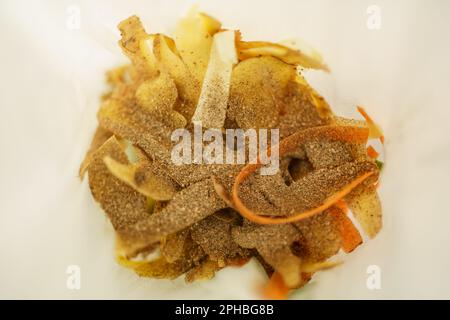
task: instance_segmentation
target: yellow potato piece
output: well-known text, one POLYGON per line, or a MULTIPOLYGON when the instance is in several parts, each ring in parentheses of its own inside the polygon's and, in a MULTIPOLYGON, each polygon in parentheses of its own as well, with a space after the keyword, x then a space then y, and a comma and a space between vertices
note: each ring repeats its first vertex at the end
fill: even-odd
POLYGON ((319 51, 318 51, 312 46, 301 39, 297 38, 298 39, 292 39, 279 42, 279 44, 284 46, 296 52, 302 58, 298 58, 299 62, 301 59, 301 63, 298 65, 305 68, 320 69, 327 72, 331 71, 325 63, 323 58, 319 51))
POLYGON ((193 268, 187 272, 185 278, 187 283, 190 283, 199 280, 208 280, 213 278, 216 272, 217 271, 221 269, 217 261, 211 260, 207 260, 203 261, 200 265, 193 268))
POLYGON ((306 251, 303 255, 305 265, 306 263, 313 263, 312 264, 321 262, 329 258, 337 253, 341 247, 341 239, 339 235, 338 225, 331 215, 328 211, 324 211, 323 213, 300 222, 295 223, 296 228, 301 232, 302 236, 300 243, 301 248, 306 251))
POLYGON ((86 171, 91 161, 93 156, 99 147, 100 148, 112 135, 113 134, 109 131, 100 126, 98 126, 96 130, 92 139, 91 144, 80 167, 79 171, 79 175, 82 180, 86 171))
POLYGON ((319 111, 313 100, 308 88, 297 81, 297 72, 296 67, 270 56, 265 56, 248 59, 237 64, 233 71, 230 91, 229 104, 227 112, 227 126, 238 127, 243 129, 276 128, 280 129, 280 136, 285 137, 299 130, 320 125, 325 125, 328 120, 320 115, 319 111))
POLYGON ((163 201, 170 200, 176 192, 176 189, 174 185, 170 180, 160 176, 156 176, 152 171, 149 164, 123 164, 110 157, 106 156, 103 160, 109 171, 117 178, 126 183, 134 189, 142 194, 155 200, 163 201))
POLYGON ((156 70, 160 70, 157 60, 153 52, 153 44, 154 40, 157 35, 153 34, 151 34, 144 37, 139 41, 139 49, 143 59, 148 66, 150 68, 156 70))
POLYGON ((184 252, 184 250, 187 241, 193 241, 189 238, 190 234, 189 229, 185 229, 178 232, 169 235, 165 237, 161 240, 160 250, 163 257, 170 263, 174 262, 181 258, 184 252))
POLYGON ((241 62, 234 68, 232 76, 230 92, 230 104, 227 116, 230 120, 234 120, 240 128, 246 129, 251 128, 272 128, 276 126, 279 120, 279 110, 281 106, 280 100, 280 96, 290 80, 294 78, 296 74, 295 69, 277 59, 270 57, 261 57, 246 60, 241 62))
POLYGON ((148 80, 144 82, 137 88, 136 93, 136 97, 139 104, 144 108, 151 112, 159 112, 163 113, 171 110, 177 99, 178 95, 177 89, 174 82, 169 75, 162 73, 158 77, 148 80))
POLYGON ((350 195, 346 200, 351 211, 358 222, 361 226, 364 231, 370 238, 374 238, 378 233, 382 227, 382 212, 381 203, 377 193, 376 188, 372 186, 372 187, 356 190, 357 192, 350 195))
POLYGON ((123 266, 134 270, 139 276, 144 277, 148 277, 160 279, 174 279, 178 277, 187 271, 191 267, 187 264, 181 263, 168 263, 165 259, 161 257, 155 260, 151 261, 135 261, 129 260, 125 257, 121 256, 117 256, 116 259, 119 264, 123 266))
POLYGON ((159 120, 171 128, 181 128, 186 126, 187 121, 181 114, 173 110, 173 108, 177 100, 178 94, 175 84, 168 74, 164 73, 160 73, 160 75, 150 80, 145 81, 136 89, 136 98, 140 106, 141 106, 151 113, 159 120))
POLYGON ((328 67, 324 63, 322 58, 317 51, 310 49, 306 50, 291 48, 282 44, 260 41, 254 41, 250 42, 240 41, 238 43, 239 57, 241 61, 249 58, 263 56, 272 56, 277 58, 288 64, 297 65, 305 68, 318 69, 329 71, 328 67))
POLYGON ((256 248, 259 254, 263 257, 265 261, 281 274, 287 286, 291 288, 298 286, 301 282, 301 259, 292 253, 291 247, 292 243, 300 239, 302 234, 291 224, 279 225, 270 225, 272 226, 249 224, 242 227, 233 227, 232 234, 234 241, 244 248, 256 248))
POLYGON ((189 70, 186 65, 177 52, 172 39, 163 35, 157 35, 153 41, 153 52, 159 64, 162 71, 166 72, 171 76, 175 83, 177 88, 180 100, 180 104, 174 109, 179 112, 189 121, 194 113, 200 91, 200 87, 199 83, 189 70))
POLYGON ((149 156, 153 157, 157 154, 163 154, 170 158, 170 152, 172 143, 170 138, 172 130, 160 122, 153 116, 138 106, 134 105, 126 105, 114 100, 108 100, 102 104, 97 115, 100 125, 110 131, 119 136, 128 140, 132 143, 144 149, 149 156))
POLYGON ((309 92, 311 99, 315 105, 318 111, 320 116, 325 119, 330 119, 333 115, 333 113, 330 107, 326 101, 315 89, 311 87, 304 77, 299 74, 301 73, 298 73, 296 79, 297 82, 302 85, 305 90, 309 92))
POLYGON ((133 65, 133 70, 132 75, 134 79, 150 78, 156 75, 158 70, 155 63, 150 62, 147 56, 144 55, 141 46, 142 41, 150 38, 151 36, 147 34, 140 20, 137 16, 132 16, 121 22, 118 26, 122 36, 119 44, 123 51, 130 59, 133 65))
POLYGON ((127 161, 126 155, 123 151, 123 147, 113 135, 93 154, 92 159, 88 167, 88 171, 89 185, 94 199, 99 202, 101 206, 110 219, 112 224, 116 231, 121 232, 131 227, 134 223, 144 220, 149 216, 147 212, 147 201, 146 197, 140 194, 111 174, 103 162, 103 157, 108 156, 116 162, 126 165, 127 161))
POLYGON ((212 44, 212 36, 220 30, 221 26, 220 22, 206 14, 198 12, 196 8, 193 8, 186 17, 179 22, 176 28, 174 35, 176 45, 184 62, 185 62, 189 70, 199 83, 202 83, 208 65, 208 61, 210 57, 210 51, 212 44))

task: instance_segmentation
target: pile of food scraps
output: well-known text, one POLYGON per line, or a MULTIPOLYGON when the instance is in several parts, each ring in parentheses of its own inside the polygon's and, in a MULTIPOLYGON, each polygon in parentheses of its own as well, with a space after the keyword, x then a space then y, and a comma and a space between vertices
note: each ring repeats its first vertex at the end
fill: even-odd
POLYGON ((99 124, 90 147, 80 169, 81 178, 87 171, 92 195, 109 217, 116 234, 117 260, 143 277, 174 279, 184 274, 187 282, 212 278, 221 268, 241 266, 251 259, 258 259, 270 278, 263 292, 267 298, 284 298, 290 290, 304 286, 317 271, 333 267, 338 262, 329 259, 341 251, 349 253, 362 243, 361 233, 349 217, 349 209, 362 231, 372 238, 379 232, 382 224, 380 202, 377 191, 380 169, 379 153, 372 145, 367 147, 369 138, 384 140, 380 129, 360 107, 365 120, 352 120, 336 116, 327 103, 307 82, 302 75, 304 69, 328 70, 320 55, 312 48, 258 41, 244 41, 239 31, 223 29, 219 21, 194 9, 189 15, 180 21, 172 37, 161 34, 147 34, 138 17, 133 16, 119 23, 121 38, 118 44, 131 63, 108 72, 107 79, 111 89, 103 98, 98 115, 99 124), (195 122, 201 122, 205 128, 228 129, 279 129, 280 168, 275 175, 260 175, 262 163, 226 164, 175 164, 171 157, 173 131, 182 127, 192 133, 195 122))

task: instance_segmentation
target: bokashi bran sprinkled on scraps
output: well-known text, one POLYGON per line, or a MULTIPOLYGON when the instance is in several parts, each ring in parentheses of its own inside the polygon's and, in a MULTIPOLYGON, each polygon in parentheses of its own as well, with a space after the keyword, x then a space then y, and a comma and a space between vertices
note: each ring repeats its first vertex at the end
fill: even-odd
MULTIPOLYGON (((368 139, 384 139, 383 134, 364 109, 358 108, 366 120, 345 119, 335 115, 325 100, 307 82, 299 70, 314 69, 329 71, 321 56, 314 49, 260 41, 244 42, 239 31, 222 29, 220 21, 193 9, 178 25, 173 38, 162 34, 147 34, 138 16, 133 16, 118 24, 122 37, 118 44, 131 63, 108 72, 107 79, 111 89, 103 98, 97 117, 99 125, 80 169, 81 178, 87 171, 92 195, 106 213, 116 232, 116 254, 118 262, 144 277, 172 279, 184 275, 187 282, 211 278, 222 268, 242 266, 250 259, 258 260, 271 278, 262 292, 266 298, 285 298, 290 290, 306 285, 315 272, 333 267, 338 263, 330 259, 340 251, 350 253, 362 243, 362 231, 372 239, 382 228, 381 204, 377 192, 381 167, 380 151, 367 146, 368 139), (268 145, 269 150, 279 150, 279 169, 275 174, 263 175, 260 157, 253 163, 248 156, 243 163, 174 163, 171 153, 175 145, 172 134, 179 128, 193 135, 198 122, 224 136, 227 129, 278 129, 280 142, 268 145), (360 226, 354 226, 350 213, 360 226)), ((223 148, 225 139, 215 142, 223 148)))

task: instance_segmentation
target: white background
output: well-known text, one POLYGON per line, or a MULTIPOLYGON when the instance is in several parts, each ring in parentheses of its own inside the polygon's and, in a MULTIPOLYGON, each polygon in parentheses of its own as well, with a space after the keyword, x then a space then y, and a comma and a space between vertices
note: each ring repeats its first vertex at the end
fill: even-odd
MULTIPOLYGON (((113 259, 113 233, 109 223, 90 195, 86 181, 81 183, 77 177, 77 171, 96 125, 95 115, 100 96, 105 90, 104 71, 125 61, 116 43, 118 39, 117 23, 132 14, 139 14, 150 33, 171 31, 179 17, 186 13, 193 1, 2 1, 0 5, 0 91, 0 298, 254 298, 257 287, 266 281, 261 269, 253 262, 240 269, 227 269, 219 272, 214 280, 186 285, 182 279, 167 281, 140 279, 131 271, 118 266, 113 259), (73 292, 66 287, 66 267, 73 264, 81 266, 81 289, 73 292), (81 9, 80 30, 69 30, 66 25, 70 4, 81 9)), ((239 28, 246 39, 275 41, 295 37, 306 39, 323 53, 332 73, 308 72, 308 78, 330 103, 337 114, 359 118, 354 106, 362 104, 384 129, 386 137, 386 164, 380 189, 384 212, 384 228, 377 238, 347 257, 344 265, 317 275, 308 287, 293 294, 291 298, 362 298, 450 298, 450 181, 449 95, 450 87, 450 1, 247 1, 199 1, 201 9, 220 19, 226 28, 239 28), (367 290, 367 267, 372 264, 380 266, 382 279, 381 290, 367 290), (381 30, 369 30, 366 25, 368 5, 377 4, 381 10, 381 30)))

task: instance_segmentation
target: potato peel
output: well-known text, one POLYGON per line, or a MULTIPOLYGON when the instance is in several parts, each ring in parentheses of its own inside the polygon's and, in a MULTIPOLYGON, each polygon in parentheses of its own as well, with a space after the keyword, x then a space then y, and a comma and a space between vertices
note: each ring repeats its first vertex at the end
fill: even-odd
POLYGON ((329 209, 311 218, 294 223, 294 226, 298 229, 302 236, 298 243, 300 250, 300 254, 303 258, 302 271, 307 272, 310 272, 305 269, 305 265, 320 263, 335 255, 342 246, 339 225, 330 213, 329 209))
POLYGON ((155 200, 163 201, 170 200, 176 192, 176 188, 173 183, 171 183, 169 179, 157 176, 153 173, 149 164, 145 165, 145 164, 136 165, 132 164, 125 165, 107 156, 103 160, 108 169, 113 175, 133 188, 142 194, 155 200))
POLYGON ((121 40, 119 41, 119 45, 126 56, 128 56, 132 63, 133 69, 133 75, 135 79, 150 78, 156 75, 158 71, 155 63, 149 63, 148 57, 145 56, 141 50, 140 45, 142 42, 150 37, 146 32, 140 20, 137 16, 131 16, 131 17, 121 22, 118 26, 122 36, 121 40))
POLYGON ((235 44, 235 31, 222 31, 214 35, 209 62, 198 103, 196 110, 192 119, 193 122, 200 122, 203 127, 220 129, 223 128, 226 116, 231 79, 232 68, 237 62, 237 58, 235 44))
POLYGON ((220 270, 222 268, 217 261, 211 260, 210 261, 209 259, 204 261, 199 265, 193 268, 186 273, 186 282, 190 283, 195 281, 202 280, 208 280, 213 278, 216 272, 220 270))
POLYGON ((83 179, 89 165, 92 160, 92 157, 95 152, 99 148, 112 136, 112 133, 109 131, 100 126, 98 126, 96 130, 92 139, 91 144, 88 151, 85 156, 84 160, 80 166, 79 173, 80 178, 83 179))
POLYGON ((376 190, 375 186, 356 189, 354 193, 345 198, 350 209, 364 231, 370 238, 374 238, 382 228, 382 213, 381 203, 376 190))
POLYGON ((175 194, 171 201, 159 212, 150 215, 147 219, 140 221, 133 225, 130 232, 127 236, 135 239, 135 250, 150 245, 159 241, 170 234, 180 231, 226 207, 226 205, 216 194, 211 180, 209 179, 191 185, 175 194), (192 203, 192 200, 198 198, 204 200, 199 203, 192 203), (190 211, 190 215, 185 213, 190 211))
POLYGON ((174 109, 179 112, 189 121, 194 113, 200 91, 200 85, 196 78, 191 73, 177 51, 175 51, 173 39, 158 33, 153 41, 153 52, 162 70, 168 73, 172 78, 176 84, 181 101, 180 107, 174 109))
POLYGON ((122 256, 117 256, 116 259, 119 264, 123 266, 134 270, 139 276, 144 277, 150 277, 158 279, 175 279, 185 273, 190 267, 190 265, 181 263, 171 263, 167 262, 164 258, 159 258, 155 260, 151 261, 135 261, 129 260, 122 256))
POLYGON ((160 121, 170 127, 175 128, 180 128, 185 127, 187 121, 181 114, 173 110, 178 97, 177 89, 174 82, 167 73, 160 73, 160 75, 150 80, 145 81, 136 89, 136 98, 140 106, 144 108, 153 115, 160 121))
POLYGON ((175 42, 182 58, 191 73, 199 83, 203 83, 203 79, 207 68, 210 57, 210 53, 213 41, 212 38, 215 33, 219 31, 221 27, 221 23, 212 17, 204 13, 198 12, 196 7, 194 7, 185 18, 181 19, 176 28, 174 35, 175 42))
POLYGON ((256 248, 265 261, 281 274, 287 286, 292 287, 299 285, 301 278, 300 273, 301 259, 296 256, 291 252, 290 245, 295 241, 301 238, 299 231, 291 225, 271 225, 265 226, 249 224, 249 225, 234 228, 232 234, 235 241, 241 246, 245 248, 256 248))
POLYGON ((290 42, 290 47, 282 44, 260 41, 254 41, 248 42, 242 41, 238 43, 239 60, 243 60, 254 57, 264 56, 266 55, 275 57, 289 64, 296 65, 307 68, 323 70, 329 73, 329 67, 324 63, 320 54, 315 50, 303 44, 301 49, 300 47, 300 43, 294 43, 290 42))
POLYGON ((114 136, 104 143, 94 154, 88 168, 89 183, 94 199, 99 202, 104 211, 106 212, 115 230, 120 233, 128 229, 138 221, 144 220, 148 217, 147 208, 147 198, 140 194, 124 183, 119 180, 110 173, 103 161, 104 156, 108 156, 123 164, 127 164, 127 157, 123 151, 122 146, 114 136))
POLYGON ((227 113, 227 119, 230 124, 234 123, 239 127, 244 129, 253 128, 279 128, 281 137, 287 136, 301 129, 327 124, 326 119, 322 116, 306 86, 297 81, 297 72, 295 67, 271 56, 264 56, 247 59, 238 63, 233 70, 230 90, 229 105, 227 113))

